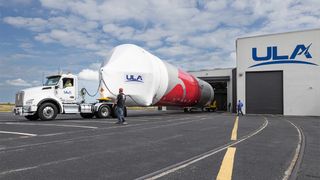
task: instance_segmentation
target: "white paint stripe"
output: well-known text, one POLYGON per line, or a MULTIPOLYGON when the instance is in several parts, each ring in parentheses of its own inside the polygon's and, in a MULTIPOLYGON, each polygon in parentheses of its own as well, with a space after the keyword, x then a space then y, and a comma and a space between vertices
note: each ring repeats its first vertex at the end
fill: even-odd
POLYGON ((200 155, 194 157, 179 163, 173 165, 168 167, 152 173, 138 178, 135 180, 143 180, 141 179, 154 180, 160 178, 169 174, 175 172, 188 166, 204 159, 213 155, 226 149, 239 143, 248 139, 262 131, 268 124, 268 120, 265 118, 264 117, 265 121, 264 124, 260 127, 253 133, 246 136, 232 143, 227 144, 223 146, 212 150, 200 155))
POLYGON ((299 141, 295 151, 295 153, 291 162, 289 166, 286 171, 285 170, 284 177, 283 176, 282 180, 288 180, 291 175, 294 168, 294 166, 295 166, 299 156, 301 148, 302 142, 302 133, 298 127, 294 124, 291 122, 287 120, 291 125, 295 127, 298 132, 299 136, 299 141))
POLYGON ((88 126, 74 125, 58 124, 45 124, 29 123, 12 123, 6 122, 8 123, 3 123, 1 124, 14 125, 23 125, 38 126, 49 126, 64 127, 68 127, 81 128, 96 129, 99 127, 88 126))
POLYGON ((130 121, 134 122, 149 122, 151 120, 138 119, 140 120, 136 119, 132 119, 132 120, 129 121, 132 122, 130 121))
MULTIPOLYGON (((137 127, 141 126, 148 125, 156 124, 166 122, 174 122, 162 125, 158 125, 151 127, 146 127, 138 129, 129 130, 126 132, 135 132, 139 131, 146 130, 154 129, 164 127, 169 127, 184 124, 190 123, 203 121, 204 120, 209 120, 207 119, 193 120, 183 121, 179 119, 178 120, 174 119, 176 120, 155 121, 157 122, 144 123, 136 124, 131 125, 131 124, 123 126, 121 125, 120 127, 119 125, 110 127, 102 128, 98 128, 102 130, 113 129, 124 128, 133 127, 137 127)), ((22 145, 18 146, 8 147, 4 149, 7 150, 8 152, 8 149, 25 148, 35 146, 40 146, 49 144, 67 142, 76 140, 80 141, 81 140, 86 140, 89 138, 99 137, 104 136, 119 134, 121 134, 121 132, 113 132, 109 133, 105 133, 97 135, 87 136, 80 136, 76 138, 72 138, 68 139, 51 141, 39 143, 22 145)), ((63 133, 66 134, 72 134, 76 132, 76 133, 88 131, 86 130, 79 130, 79 131, 63 133)), ((3 149, 1 149, 0 150, 5 150, 3 149)))
POLYGON ((64 133, 53 133, 51 134, 46 134, 38 135, 44 137, 54 136, 66 134, 64 133))
POLYGON ((37 136, 37 134, 24 133, 20 132, 16 132, 4 131, 0 131, 0 133, 7 134, 14 134, 18 135, 31 136, 37 136))
POLYGON ((117 121, 104 121, 90 120, 65 120, 68 122, 85 123, 93 123, 91 122, 98 123, 109 124, 113 124, 117 121))
MULTIPOLYGON (((65 162, 77 160, 89 157, 94 156, 99 154, 102 155, 111 151, 102 150, 104 151, 100 151, 87 154, 80 156, 73 157, 65 159, 60 160, 52 161, 45 163, 39 164, 35 166, 26 167, 22 168, 9 170, 1 172, 0 171, 0 176, 3 175, 1 176, 5 175, 18 172, 25 171, 42 167, 59 164, 65 162)), ((161 142, 170 140, 178 138, 184 136, 180 134, 179 134, 177 135, 176 135, 159 139, 155 141, 150 141, 151 144, 156 144, 161 142)), ((136 147, 140 145, 135 145, 132 147, 136 147)))
POLYGON ((79 159, 81 158, 81 156, 79 157, 73 157, 66 159, 54 161, 42 164, 35 166, 28 167, 16 169, 0 172, 0 176, 3 176, 8 174, 13 173, 24 171, 28 171, 29 170, 34 169, 45 166, 49 166, 54 164, 58 164, 62 162, 66 162, 79 159))
POLYGON ((0 175, 5 175, 11 173, 24 171, 37 168, 36 166, 32 166, 32 167, 23 168, 12 170, 7 171, 3 172, 0 173, 0 175))

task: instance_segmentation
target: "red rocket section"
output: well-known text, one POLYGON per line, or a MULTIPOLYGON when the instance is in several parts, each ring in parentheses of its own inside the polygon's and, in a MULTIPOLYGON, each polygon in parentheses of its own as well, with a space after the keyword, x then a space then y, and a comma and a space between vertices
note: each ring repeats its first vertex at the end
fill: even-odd
POLYGON ((181 79, 184 85, 178 84, 174 86, 172 90, 162 97, 161 100, 155 105, 168 105, 179 106, 183 106, 187 107, 188 106, 192 106, 198 103, 200 98, 201 94, 198 82, 193 76, 179 69, 178 74, 178 78, 181 79))

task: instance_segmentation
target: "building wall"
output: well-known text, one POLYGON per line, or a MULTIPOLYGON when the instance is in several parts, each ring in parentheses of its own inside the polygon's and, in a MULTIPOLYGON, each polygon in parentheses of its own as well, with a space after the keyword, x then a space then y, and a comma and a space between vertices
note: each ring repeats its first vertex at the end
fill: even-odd
POLYGON ((283 93, 284 115, 311 115, 320 116, 320 34, 320 29, 315 30, 312 30, 288 33, 261 36, 238 39, 236 43, 237 49, 237 94, 238 98, 245 102, 245 72, 254 71, 268 71, 283 70, 283 93), (253 49, 251 48, 257 48, 257 53, 258 57, 263 57, 267 55, 267 47, 276 47, 277 52, 277 56, 282 56, 286 55, 291 56, 296 48, 301 52, 303 49, 297 47, 297 45, 304 45, 306 48, 310 45, 308 52, 313 58, 308 57, 305 50, 301 55, 297 55, 294 59, 284 61, 285 63, 261 65, 262 66, 250 67, 260 63, 266 63, 278 61, 277 63, 282 61, 281 58, 274 57, 275 52, 272 48, 272 55, 270 59, 262 61, 254 61, 252 53, 253 49), (297 62, 298 60, 304 62, 317 64, 316 65, 292 63, 292 61, 297 62))
MULTIPOLYGON (((227 104, 231 103, 231 105, 232 105, 232 97, 233 99, 232 92, 233 87, 232 84, 232 68, 228 68, 224 69, 216 69, 208 70, 192 71, 188 72, 197 77, 221 77, 228 76, 230 79, 231 80, 227 82, 227 104)), ((231 108, 234 107, 232 106, 231 106, 231 108)))

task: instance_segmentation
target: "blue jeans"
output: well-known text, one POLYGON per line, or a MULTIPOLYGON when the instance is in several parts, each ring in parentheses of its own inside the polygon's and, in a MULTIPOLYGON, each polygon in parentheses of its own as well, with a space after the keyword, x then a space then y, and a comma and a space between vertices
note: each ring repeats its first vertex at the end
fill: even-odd
POLYGON ((243 116, 242 108, 238 108, 237 111, 237 115, 239 116, 241 114, 243 116))
POLYGON ((117 112, 118 122, 122 123, 125 122, 124 116, 124 112, 123 108, 121 108, 117 107, 116 112, 117 112))

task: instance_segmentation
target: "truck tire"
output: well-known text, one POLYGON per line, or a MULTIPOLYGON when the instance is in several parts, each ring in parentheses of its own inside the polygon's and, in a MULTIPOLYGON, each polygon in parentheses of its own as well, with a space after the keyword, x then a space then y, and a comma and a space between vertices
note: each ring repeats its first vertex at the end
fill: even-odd
POLYGON ((25 118, 31 121, 38 120, 39 118, 38 114, 36 113, 33 115, 29 115, 25 116, 25 118))
POLYGON ((117 109, 115 105, 112 109, 112 112, 111 117, 113 118, 117 118, 117 109))
POLYGON ((80 113, 80 116, 83 118, 93 118, 94 116, 94 114, 92 113, 80 113))
POLYGON ((111 108, 107 105, 103 105, 103 107, 102 105, 96 113, 96 117, 99 118, 107 118, 111 116, 111 108))
POLYGON ((128 108, 124 107, 124 117, 127 117, 127 109, 128 108))
POLYGON ((42 104, 41 104, 38 110, 38 115, 41 120, 52 120, 56 118, 58 111, 57 107, 54 104, 50 103, 44 103, 42 104))

